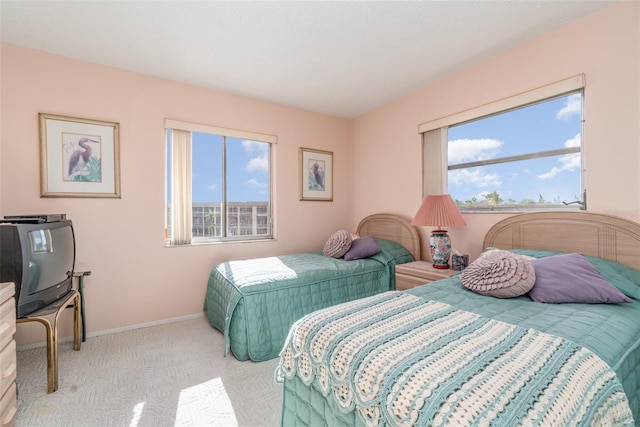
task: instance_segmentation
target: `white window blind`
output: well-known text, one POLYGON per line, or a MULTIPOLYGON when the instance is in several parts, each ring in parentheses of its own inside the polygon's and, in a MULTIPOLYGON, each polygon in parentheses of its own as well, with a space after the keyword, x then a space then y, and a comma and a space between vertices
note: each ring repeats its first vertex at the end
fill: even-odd
POLYGON ((496 101, 471 109, 438 119, 420 124, 419 127, 419 133, 424 133, 439 128, 446 127, 498 113, 546 99, 574 91, 584 88, 585 82, 585 78, 584 73, 576 76, 522 93, 496 101))
POLYGON ((173 232, 171 238, 171 245, 183 245, 191 243, 192 211, 191 213, 192 199, 192 181, 191 164, 192 160, 191 151, 191 132, 177 129, 172 129, 171 148, 173 154, 171 159, 172 185, 171 189, 173 200, 171 207, 172 211, 171 220, 171 224, 173 232))
POLYGON ((191 123, 172 119, 165 119, 165 129, 179 129, 192 132, 198 132, 221 135, 229 137, 272 143, 273 144, 277 143, 277 136, 259 133, 224 128, 200 124, 191 123))

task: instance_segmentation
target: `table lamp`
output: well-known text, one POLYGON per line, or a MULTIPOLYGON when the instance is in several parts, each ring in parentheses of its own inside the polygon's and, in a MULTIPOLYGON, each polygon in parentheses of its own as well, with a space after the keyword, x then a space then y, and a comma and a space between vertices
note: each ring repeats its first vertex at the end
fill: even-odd
POLYGON ((440 194, 438 195, 427 195, 423 201, 411 224, 415 226, 436 226, 429 238, 430 250, 433 262, 433 267, 437 269, 450 269, 449 260, 451 252, 451 241, 444 227, 461 226, 466 226, 466 222, 449 194, 440 194))

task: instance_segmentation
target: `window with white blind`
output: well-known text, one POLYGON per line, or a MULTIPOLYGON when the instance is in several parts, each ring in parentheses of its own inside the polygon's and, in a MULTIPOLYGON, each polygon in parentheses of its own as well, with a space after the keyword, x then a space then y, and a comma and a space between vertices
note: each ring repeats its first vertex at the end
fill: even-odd
POLYGON ((273 145, 278 141, 274 136, 170 120, 166 120, 166 181, 165 238, 168 246, 187 245, 197 243, 267 239, 273 238, 272 226, 271 179, 273 145))
POLYGON ((586 208, 586 188, 583 177, 583 117, 582 112, 584 80, 583 75, 572 78, 422 125, 419 130, 423 135, 424 194, 449 193, 461 210, 493 211, 586 208))

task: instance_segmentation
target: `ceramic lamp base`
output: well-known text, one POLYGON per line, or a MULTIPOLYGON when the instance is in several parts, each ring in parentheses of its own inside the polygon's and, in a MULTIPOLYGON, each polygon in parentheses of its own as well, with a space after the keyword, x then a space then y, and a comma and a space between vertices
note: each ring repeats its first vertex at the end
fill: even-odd
POLYGON ((431 256, 433 261, 433 267, 437 269, 446 269, 450 268, 449 261, 451 250, 451 242, 446 230, 434 230, 429 238, 431 256))

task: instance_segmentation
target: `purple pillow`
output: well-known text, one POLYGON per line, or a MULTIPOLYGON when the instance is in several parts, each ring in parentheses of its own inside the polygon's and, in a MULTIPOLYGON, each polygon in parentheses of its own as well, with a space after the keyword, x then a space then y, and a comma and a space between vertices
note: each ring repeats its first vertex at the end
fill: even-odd
POLYGON ((533 261, 536 279, 533 287, 529 293, 530 298, 536 302, 549 303, 623 303, 632 301, 603 277, 593 265, 580 253, 571 253, 540 258, 533 261))
POLYGON ((373 236, 370 235, 353 240, 351 247, 344 255, 344 260, 348 261, 366 258, 381 252, 381 249, 375 240, 373 236))

